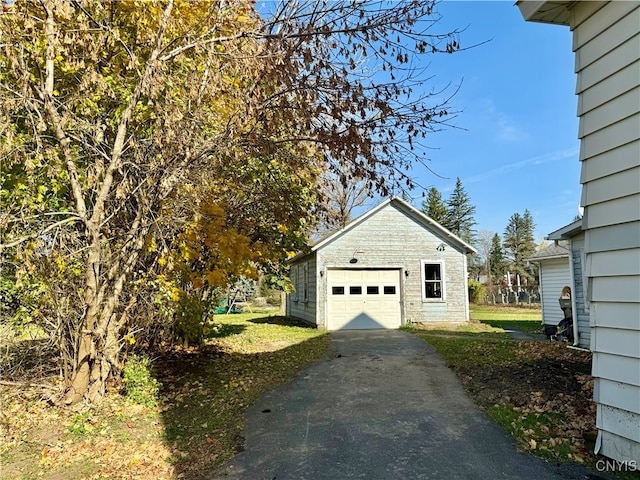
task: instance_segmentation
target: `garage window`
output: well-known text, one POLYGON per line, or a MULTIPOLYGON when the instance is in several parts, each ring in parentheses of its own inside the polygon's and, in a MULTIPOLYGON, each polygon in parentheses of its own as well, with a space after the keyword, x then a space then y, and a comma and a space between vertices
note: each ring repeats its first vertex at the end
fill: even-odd
POLYGON ((361 295, 362 293, 362 287, 360 286, 351 286, 349 289, 349 293, 352 295, 361 295))
POLYGON ((370 295, 375 295, 379 294, 379 287, 377 286, 367 286, 367 294, 370 295))
POLYGON ((444 263, 440 261, 441 262, 422 261, 423 299, 425 301, 444 301, 445 293, 444 268, 444 263))
POLYGON ((395 295, 396 293, 396 287, 394 286, 384 286, 383 291, 385 295, 395 295))
POLYGON ((345 294, 345 290, 344 286, 333 286, 332 289, 332 294, 335 295, 343 295, 345 294))

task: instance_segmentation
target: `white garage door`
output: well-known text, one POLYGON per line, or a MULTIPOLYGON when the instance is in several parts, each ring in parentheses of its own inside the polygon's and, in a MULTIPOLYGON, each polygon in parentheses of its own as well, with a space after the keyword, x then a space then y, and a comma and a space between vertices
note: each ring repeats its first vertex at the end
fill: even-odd
POLYGON ((400 270, 328 270, 327 278, 328 286, 328 307, 327 330, 398 328, 401 323, 400 298, 400 270))

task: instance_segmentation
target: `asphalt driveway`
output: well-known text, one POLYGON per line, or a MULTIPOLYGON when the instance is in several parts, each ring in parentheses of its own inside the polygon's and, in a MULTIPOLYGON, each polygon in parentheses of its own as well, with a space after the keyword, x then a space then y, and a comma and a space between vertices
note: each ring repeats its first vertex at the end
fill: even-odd
POLYGON ((588 479, 603 478, 578 465, 556 466, 527 454, 518 453, 512 439, 499 427, 490 421, 466 396, 459 381, 430 346, 411 334, 395 330, 368 330, 331 333, 332 345, 327 357, 304 371, 296 380, 267 394, 248 410, 244 451, 209 478, 218 479, 267 480, 415 479, 588 479))

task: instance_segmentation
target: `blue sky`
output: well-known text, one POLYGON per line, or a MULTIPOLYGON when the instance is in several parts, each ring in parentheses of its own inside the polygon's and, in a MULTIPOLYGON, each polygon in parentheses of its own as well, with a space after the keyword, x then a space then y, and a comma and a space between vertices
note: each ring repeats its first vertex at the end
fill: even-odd
MULTIPOLYGON (((451 81, 456 84, 462 81, 461 91, 452 99, 452 106, 461 112, 454 122, 461 129, 450 129, 433 134, 427 141, 429 148, 430 168, 445 179, 421 169, 415 169, 414 175, 420 184, 426 187, 435 186, 446 199, 452 191, 456 177, 460 178, 476 209, 476 229, 502 233, 511 215, 529 209, 536 224, 536 241, 540 240, 549 233, 571 222, 577 213, 580 199, 578 121, 576 115, 574 60, 571 48, 571 33, 567 27, 525 22, 513 1, 444 1, 437 7, 442 16, 440 31, 467 28, 461 36, 462 47, 490 40, 487 44, 455 54, 430 57, 431 86, 442 87, 451 81)), ((423 199, 415 198, 414 205, 419 207, 423 199)))

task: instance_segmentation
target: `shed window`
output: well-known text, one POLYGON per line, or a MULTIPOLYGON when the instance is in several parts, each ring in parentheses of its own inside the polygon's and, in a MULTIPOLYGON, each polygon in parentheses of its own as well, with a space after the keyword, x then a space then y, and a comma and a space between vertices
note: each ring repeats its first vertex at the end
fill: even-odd
POLYGON ((332 289, 332 294, 335 295, 344 295, 345 293, 345 287, 343 286, 333 286, 332 289))
POLYGON ((305 264, 303 270, 303 300, 304 302, 308 302, 309 298, 308 293, 309 288, 308 282, 309 284, 309 273, 308 264, 305 264))
POLYGON ((441 262, 434 262, 422 261, 423 295, 424 300, 440 301, 444 300, 444 288, 445 284, 444 279, 444 264, 441 262))

